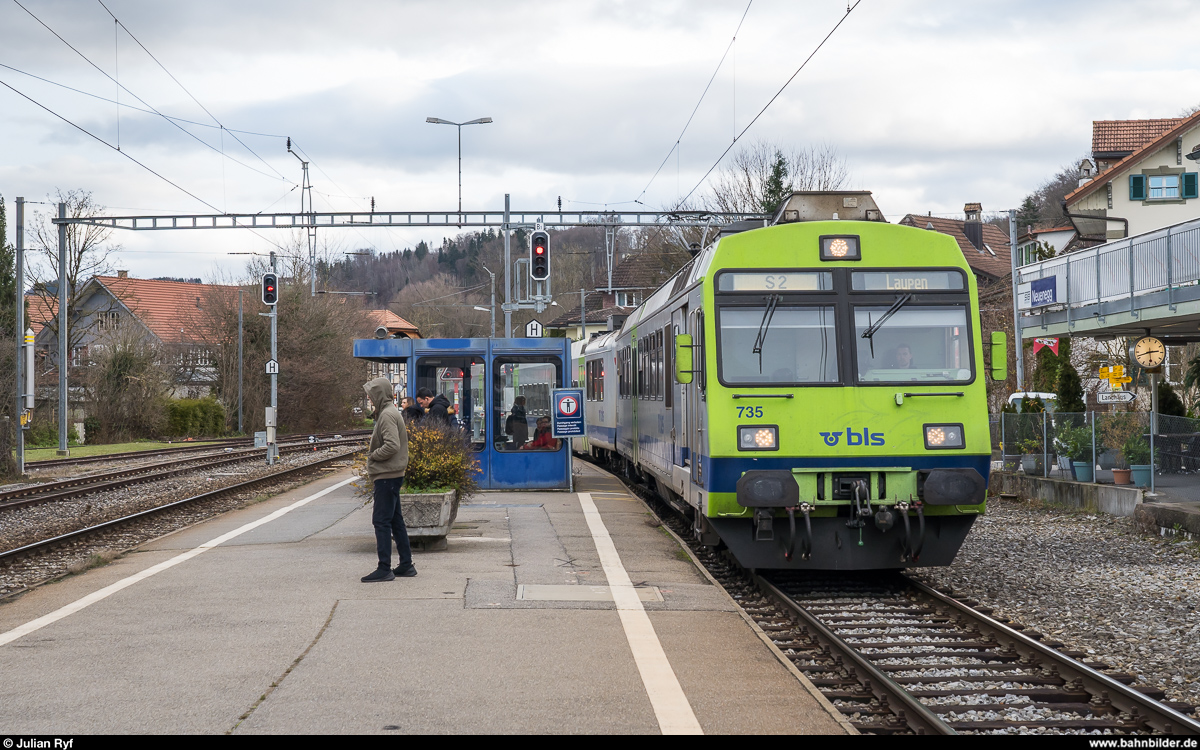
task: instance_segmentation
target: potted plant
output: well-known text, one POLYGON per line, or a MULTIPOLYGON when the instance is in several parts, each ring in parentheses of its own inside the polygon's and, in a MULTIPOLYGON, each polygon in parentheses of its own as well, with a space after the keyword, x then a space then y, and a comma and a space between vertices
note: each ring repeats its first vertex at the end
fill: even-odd
POLYGON ((1150 474, 1152 470, 1152 460, 1150 447, 1146 439, 1141 434, 1128 438, 1122 447, 1122 452, 1128 464, 1132 482, 1136 487, 1147 487, 1150 483, 1150 474))
POLYGON ((1026 475, 1035 476, 1045 476, 1045 468, 1043 464, 1044 455, 1043 452, 1043 443, 1040 439, 1034 438, 1025 440, 1020 444, 1023 452, 1022 459, 1022 469, 1026 475))
POLYGON ((1094 481, 1094 468, 1091 462, 1092 453, 1091 436, 1091 430, 1085 426, 1061 428, 1055 440, 1056 449, 1061 457, 1065 459, 1069 464, 1072 475, 1077 481, 1090 482, 1094 481))
MULTIPOLYGON (((463 431, 442 423, 423 424, 416 423, 408 428, 409 461, 400 497, 402 513, 413 549, 444 550, 447 546, 447 536, 456 518, 459 504, 478 490, 477 479, 480 470, 478 460, 471 448, 468 437, 463 431)), ((371 484, 365 475, 366 460, 363 456, 356 460, 356 465, 363 478, 355 483, 361 496, 372 497, 371 484)))
POLYGON ((1140 415, 1133 412, 1119 412, 1108 415, 1101 415, 1098 424, 1101 439, 1107 451, 1107 456, 1101 456, 1100 463, 1101 467, 1106 467, 1106 458, 1110 461, 1115 485, 1130 484, 1129 465, 1123 448, 1131 440, 1142 435, 1143 431, 1140 415))
POLYGON ((446 549, 446 538, 455 519, 460 502, 474 494, 478 487, 476 481, 480 468, 467 436, 462 430, 439 422, 425 424, 417 423, 409 427, 409 463, 401 496, 401 509, 410 538, 417 546, 432 550, 446 549))

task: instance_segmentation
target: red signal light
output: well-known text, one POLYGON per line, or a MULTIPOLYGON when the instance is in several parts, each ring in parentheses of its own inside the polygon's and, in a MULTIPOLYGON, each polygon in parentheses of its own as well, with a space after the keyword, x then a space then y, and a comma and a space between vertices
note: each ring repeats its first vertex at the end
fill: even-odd
POLYGON ((537 254, 542 256, 545 252, 545 248, 540 246, 539 246, 535 248, 536 255, 537 254))

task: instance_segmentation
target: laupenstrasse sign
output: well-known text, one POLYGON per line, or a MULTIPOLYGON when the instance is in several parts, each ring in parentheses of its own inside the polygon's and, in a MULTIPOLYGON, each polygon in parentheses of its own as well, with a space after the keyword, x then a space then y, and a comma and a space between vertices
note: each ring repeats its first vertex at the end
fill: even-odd
POLYGON ((1018 309, 1026 309, 1059 303, 1058 280, 1056 275, 1018 285, 1018 309))

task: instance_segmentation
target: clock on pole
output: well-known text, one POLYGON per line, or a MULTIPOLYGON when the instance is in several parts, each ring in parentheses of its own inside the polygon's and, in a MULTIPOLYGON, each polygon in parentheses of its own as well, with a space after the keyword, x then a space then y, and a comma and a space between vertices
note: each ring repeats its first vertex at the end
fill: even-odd
POLYGON ((1155 337, 1147 335, 1137 340, 1133 347, 1134 358, 1141 367, 1148 369, 1159 367, 1165 359, 1165 346, 1161 340, 1155 337))

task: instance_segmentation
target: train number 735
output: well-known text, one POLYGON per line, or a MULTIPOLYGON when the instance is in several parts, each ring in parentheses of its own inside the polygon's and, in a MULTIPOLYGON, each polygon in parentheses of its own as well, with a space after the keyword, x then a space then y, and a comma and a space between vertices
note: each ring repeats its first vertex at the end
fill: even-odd
POLYGON ((738 418, 763 418, 763 408, 760 406, 737 406, 738 418))

